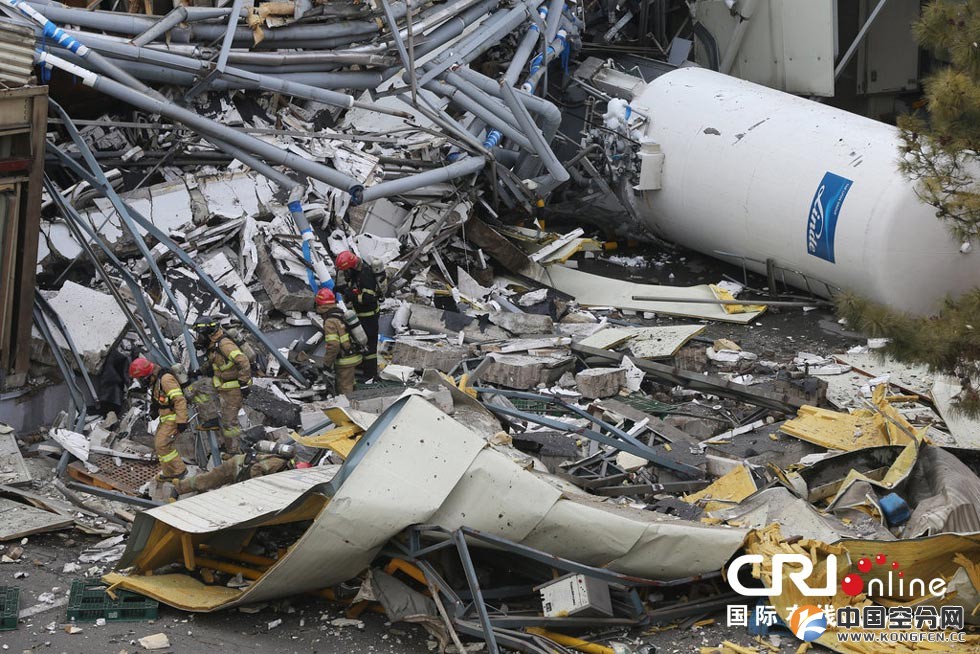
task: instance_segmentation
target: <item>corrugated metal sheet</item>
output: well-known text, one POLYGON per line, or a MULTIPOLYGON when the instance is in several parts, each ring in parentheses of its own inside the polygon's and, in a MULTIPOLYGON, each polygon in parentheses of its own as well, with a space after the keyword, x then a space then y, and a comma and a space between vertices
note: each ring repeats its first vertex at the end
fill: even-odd
POLYGON ((32 29, 6 21, 0 21, 0 83, 10 87, 16 87, 25 85, 31 80, 34 55, 34 33, 32 29))
POLYGON ((164 505, 145 512, 147 516, 157 519, 188 533, 205 533, 232 527, 238 527, 287 509, 314 487, 328 483, 333 479, 340 466, 325 466, 313 468, 291 470, 253 479, 183 499, 178 502, 164 505))

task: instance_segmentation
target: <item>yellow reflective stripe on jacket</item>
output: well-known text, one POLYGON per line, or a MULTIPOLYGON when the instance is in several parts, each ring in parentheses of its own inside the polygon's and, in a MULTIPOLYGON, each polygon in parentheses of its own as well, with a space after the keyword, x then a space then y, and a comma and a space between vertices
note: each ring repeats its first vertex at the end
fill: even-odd
POLYGON ((334 342, 334 341, 338 342, 342 339, 336 334, 329 334, 324 337, 324 341, 327 342, 334 342))
POLYGON ((240 384, 238 380, 224 381, 220 380, 218 377, 213 378, 214 387, 220 390, 225 389, 235 389, 240 388, 240 384))
POLYGON ((359 354, 338 358, 335 365, 342 366, 347 366, 360 364, 362 360, 362 356, 359 354))
POLYGON ((350 343, 350 339, 349 334, 345 333, 339 336, 339 341, 342 343, 350 343))
POLYGON ((166 463, 175 459, 180 455, 176 449, 164 455, 159 456, 159 461, 162 463, 166 463))
POLYGON ((219 365, 214 366, 215 370, 222 372, 229 370, 236 365, 235 361, 228 359, 225 364, 219 365))
POLYGON ((172 414, 165 415, 161 415, 160 417, 160 421, 163 422, 176 421, 177 417, 176 413, 170 413, 172 414))
POLYGON ((377 314, 379 310, 371 310, 373 311, 363 312, 359 312, 355 314, 359 317, 371 317, 377 314))
POLYGON ((166 399, 171 400, 177 396, 183 396, 183 392, 180 388, 176 388, 171 390, 166 393, 166 399))
POLYGON ((376 295, 375 291, 371 289, 362 289, 360 294, 365 294, 376 295))

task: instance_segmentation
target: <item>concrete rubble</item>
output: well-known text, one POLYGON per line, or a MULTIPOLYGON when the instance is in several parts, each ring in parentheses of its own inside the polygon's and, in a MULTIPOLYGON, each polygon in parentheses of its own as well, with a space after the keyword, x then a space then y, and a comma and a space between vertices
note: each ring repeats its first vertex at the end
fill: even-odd
MULTIPOLYGON (((0 34, 20 34, 51 91, 30 366, 25 388, 0 400, 0 566, 0 590, 22 588, 13 626, 23 650, 100 638, 120 597, 146 608, 126 618, 136 624, 112 647, 198 651, 224 640, 207 614, 220 611, 269 651, 319 651, 332 638, 351 651, 506 651, 638 654, 717 643, 721 652, 797 651, 793 611, 733 591, 790 585, 790 570, 772 567, 773 553, 805 554, 827 575, 826 554, 839 558, 827 605, 967 607, 939 633, 980 625, 980 427, 954 410, 959 381, 874 356, 874 343, 838 324, 824 299, 742 272, 642 235, 632 207, 609 184, 631 179, 618 144, 638 138, 642 117, 612 111, 628 84, 621 66, 594 63, 591 77, 574 73, 599 25, 607 43, 631 21, 620 9, 547 1, 196 3, 169 8, 0 0, 0 34), (357 294, 336 262, 350 250, 378 280, 378 374, 340 395, 335 370, 323 371, 325 339, 313 294, 327 287, 349 304, 357 294), (204 388, 176 446, 194 478, 241 454, 234 481, 205 492, 184 492, 158 478, 151 399, 126 373, 139 355, 204 388), (214 386, 190 328, 211 315, 252 359, 253 384, 233 422, 242 432, 241 451, 218 451, 214 386), (836 591, 880 552, 946 581, 941 593, 836 591), (776 611, 764 630, 720 626, 729 604, 776 611), (608 202, 620 220, 615 230, 587 219, 608 202), (568 611, 552 607, 563 584, 584 588, 585 600, 569 590, 568 611), (731 573, 739 554, 768 555, 766 562, 731 573), (103 612, 89 620, 76 606, 87 591, 103 612), (281 459, 278 473, 252 472, 265 456, 281 459)), ((832 624, 816 643, 849 654, 832 624)), ((971 633, 957 651, 980 651, 971 633)), ((895 652, 879 642, 861 652, 895 652)))

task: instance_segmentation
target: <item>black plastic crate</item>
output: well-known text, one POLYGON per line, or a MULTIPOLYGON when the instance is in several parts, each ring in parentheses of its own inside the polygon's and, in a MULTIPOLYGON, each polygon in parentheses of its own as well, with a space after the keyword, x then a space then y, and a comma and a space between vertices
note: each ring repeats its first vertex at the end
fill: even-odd
POLYGON ((94 622, 103 617, 108 622, 127 622, 151 620, 158 618, 158 602, 138 594, 127 591, 114 591, 115 600, 105 592, 108 586, 97 580, 73 580, 67 610, 67 620, 75 622, 94 622))
POLYGON ((0 631, 13 630, 17 628, 19 608, 19 589, 14 587, 0 586, 0 631))

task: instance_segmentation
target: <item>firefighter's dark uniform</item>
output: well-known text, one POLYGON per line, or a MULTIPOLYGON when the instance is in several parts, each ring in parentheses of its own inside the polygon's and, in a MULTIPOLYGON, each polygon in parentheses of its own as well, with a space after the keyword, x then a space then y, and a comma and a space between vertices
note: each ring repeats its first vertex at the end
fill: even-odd
POLYGON ((378 280, 372 269, 361 260, 356 267, 342 272, 346 277, 347 285, 340 289, 345 298, 349 300, 364 330, 367 340, 362 367, 365 379, 371 379, 377 376, 377 351, 379 331, 380 293, 378 280))
POLYGON ((154 436, 155 452, 161 465, 161 478, 176 478, 186 472, 186 467, 176 447, 176 439, 181 426, 186 426, 189 420, 186 400, 179 382, 171 372, 162 369, 153 384, 151 398, 158 413, 159 423, 154 436))
POLYGON ((178 494, 185 494, 191 492, 206 492, 225 485, 279 472, 290 467, 290 462, 286 459, 274 454, 238 454, 226 460, 219 466, 210 471, 182 479, 173 481, 174 488, 178 494))
POLYGON ((337 394, 347 395, 354 390, 355 374, 356 367, 362 362, 362 356, 357 350, 356 344, 352 342, 343 318, 343 313, 335 304, 329 307, 318 307, 318 311, 323 317, 323 327, 325 350, 323 363, 326 369, 334 366, 336 390, 337 394))
POLYGON ((211 335, 208 350, 208 358, 212 373, 213 386, 217 389, 221 408, 222 442, 226 452, 238 451, 238 439, 242 431, 237 418, 242 405, 241 388, 251 383, 251 363, 236 343, 226 336, 222 330, 218 329, 211 335))

